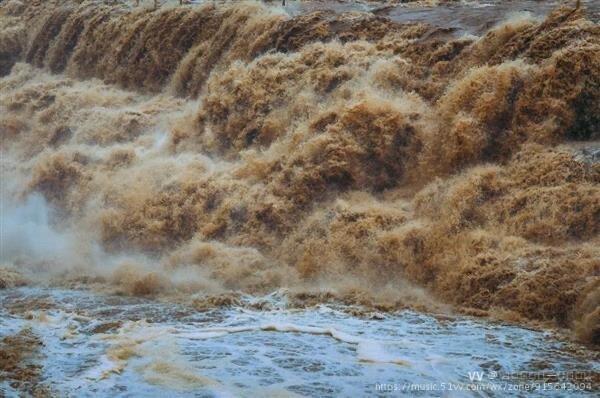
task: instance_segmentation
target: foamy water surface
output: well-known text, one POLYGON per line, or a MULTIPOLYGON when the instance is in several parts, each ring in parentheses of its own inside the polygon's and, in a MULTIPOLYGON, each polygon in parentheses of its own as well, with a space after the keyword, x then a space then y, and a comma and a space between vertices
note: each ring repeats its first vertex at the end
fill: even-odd
MULTIPOLYGON (((30 288, 4 290, 1 295, 0 338, 28 328, 41 339, 42 383, 60 396, 295 396, 384 396, 408 394, 426 396, 489 396, 522 395, 523 391, 506 391, 507 385, 533 385, 535 380, 502 381, 503 377, 521 372, 599 372, 600 362, 575 355, 572 347, 557 341, 548 333, 464 318, 437 317, 408 311, 358 318, 350 316, 340 308, 321 306, 304 310, 286 309, 285 293, 278 293, 262 298, 245 297, 242 307, 223 308, 202 312, 180 305, 127 297, 99 295, 83 291, 30 288), (30 302, 43 302, 47 310, 14 311, 30 302), (248 310, 259 300, 268 310, 248 310), (381 391, 382 387, 399 389, 395 391, 381 391), (482 391, 465 391, 478 386, 482 391)), ((6 380, 0 384, 0 391, 9 396, 15 392, 6 380)), ((552 391, 536 391, 532 394, 562 396, 565 390, 552 391)), ((593 392, 571 389, 569 395, 585 395, 593 392)))

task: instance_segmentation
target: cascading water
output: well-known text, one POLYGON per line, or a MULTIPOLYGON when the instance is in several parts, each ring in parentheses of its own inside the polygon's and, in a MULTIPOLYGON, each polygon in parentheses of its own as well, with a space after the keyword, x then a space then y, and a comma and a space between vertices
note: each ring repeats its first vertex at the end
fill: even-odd
MULTIPOLYGON (((116 395, 193 394, 294 394, 316 396, 390 393, 388 385, 447 383, 469 386, 469 372, 496 374, 583 371, 592 387, 569 391, 584 394, 597 387, 600 326, 600 39, 597 3, 534 2, 364 2, 288 1, 285 7, 257 2, 203 2, 182 6, 172 1, 157 9, 127 1, 0 1, 0 116, 1 150, 0 319, 0 391, 5 394, 116 395), (448 341, 472 339, 472 346, 449 350, 448 341), (264 297, 283 288, 286 293, 274 303, 264 297), (452 314, 448 321, 427 314, 452 314), (508 343, 521 341, 523 352, 508 343)), ((489 390, 448 392, 459 395, 508 394, 489 390)))

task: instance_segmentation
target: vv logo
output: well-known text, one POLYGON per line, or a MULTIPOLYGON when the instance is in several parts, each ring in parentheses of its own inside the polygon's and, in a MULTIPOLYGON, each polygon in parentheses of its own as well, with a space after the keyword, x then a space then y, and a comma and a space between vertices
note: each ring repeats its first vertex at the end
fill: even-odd
POLYGON ((474 371, 472 372, 468 372, 468 376, 471 382, 478 381, 482 381, 485 374, 485 372, 481 371, 474 371))

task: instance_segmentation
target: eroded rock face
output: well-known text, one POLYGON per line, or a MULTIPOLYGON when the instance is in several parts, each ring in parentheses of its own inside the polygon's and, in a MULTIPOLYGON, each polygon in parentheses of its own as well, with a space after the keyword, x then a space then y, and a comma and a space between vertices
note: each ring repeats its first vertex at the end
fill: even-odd
POLYGON ((592 164, 600 163, 600 145, 598 146, 591 146, 582 148, 576 151, 576 158, 580 161, 592 164))

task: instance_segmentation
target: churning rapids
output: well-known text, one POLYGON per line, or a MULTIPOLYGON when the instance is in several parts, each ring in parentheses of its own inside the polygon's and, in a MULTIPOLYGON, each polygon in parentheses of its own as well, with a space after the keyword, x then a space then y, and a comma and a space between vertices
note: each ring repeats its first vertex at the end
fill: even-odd
MULTIPOLYGON (((262 297, 240 297, 238 303, 200 311, 189 307, 137 298, 92 295, 84 291, 21 288, 2 293, 3 307, 0 311, 0 338, 4 337, 3 344, 12 344, 22 355, 36 360, 37 366, 16 365, 11 371, 14 378, 29 377, 29 388, 41 395, 50 392, 58 396, 132 396, 218 396, 309 396, 314 397, 414 395, 419 396, 504 396, 508 395, 561 396, 566 389, 545 390, 535 384, 570 381, 575 385, 567 391, 574 396, 594 394, 584 380, 565 377, 575 372, 589 378, 600 369, 579 347, 554 342, 549 334, 514 327, 490 324, 462 318, 423 315, 409 310, 391 314, 371 313, 361 319, 349 316, 346 307, 320 305, 310 309, 289 309, 285 291, 262 297), (555 378, 539 379, 540 374, 554 374, 555 378), (34 302, 38 310, 27 310, 34 302)), ((5 381, 0 386, 8 395, 15 391, 10 385, 24 386, 5 381)))
POLYGON ((155 10, 152 1, 48 0, 0 0, 0 395, 11 396, 455 396, 594 395, 600 386, 600 1, 501 1, 289 0, 283 8, 278 1, 165 1, 155 10))

